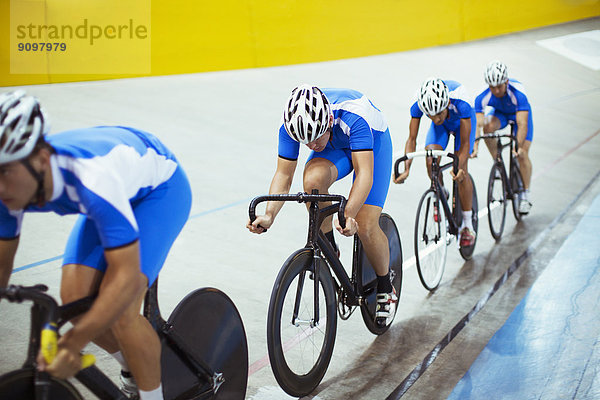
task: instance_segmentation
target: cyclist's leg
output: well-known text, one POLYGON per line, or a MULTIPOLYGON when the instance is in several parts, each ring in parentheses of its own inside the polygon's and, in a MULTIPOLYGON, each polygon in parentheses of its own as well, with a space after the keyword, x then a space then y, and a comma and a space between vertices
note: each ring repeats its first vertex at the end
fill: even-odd
MULTIPOLYGON (((149 287, 154 283, 174 241, 188 219, 191 206, 191 190, 186 176, 180 166, 169 180, 156 188, 138 204, 133 207, 134 214, 139 228, 139 244, 140 250, 141 272, 145 277, 149 287)), ((147 391, 157 389, 160 384, 160 343, 156 333, 148 321, 139 313, 146 293, 144 293, 127 308, 112 327, 112 331, 117 339, 120 348, 127 362, 140 390, 147 391)), ((111 271, 109 266, 101 285, 110 284, 111 271)))
MULTIPOLYGON (((324 194, 328 193, 329 187, 336 181, 348 175, 353 169, 349 153, 343 150, 335 149, 328 145, 322 152, 311 152, 305 167, 303 175, 303 183, 304 189, 308 194, 314 189, 318 189, 320 194, 324 194)), ((328 216, 323 222, 321 229, 329 239, 335 247, 335 243, 333 240, 333 235, 332 216, 328 216)), ((319 206, 326 206, 331 203, 324 203, 319 206)))
POLYGON ((359 211, 356 218, 359 226, 358 233, 368 258, 375 271, 378 276, 383 276, 388 274, 389 270, 389 249, 387 237, 381 229, 379 223, 379 218, 386 200, 390 182, 392 165, 392 145, 389 130, 384 133, 374 135, 374 158, 373 181, 371 189, 364 204, 359 211))
MULTIPOLYGON (((484 134, 493 133, 507 125, 507 120, 503 113, 497 112, 492 107, 492 111, 486 114, 484 121, 484 134)), ((493 159, 497 158, 496 157, 496 153, 497 149, 496 145, 496 141, 492 139, 484 139, 486 145, 493 159)))
POLYGON ((523 181, 524 188, 528 191, 530 187, 531 178, 532 172, 532 166, 531 161, 529 157, 529 152, 533 138, 533 130, 534 130, 532 118, 532 114, 531 109, 528 114, 528 127, 526 139, 524 143, 521 147, 523 149, 519 153, 519 164, 523 181))
MULTIPOLYGON (((469 157, 467 157, 465 164, 461 167, 464 171, 465 175, 464 179, 458 183, 459 194, 462 210, 468 212, 472 210, 472 202, 473 188, 472 183, 468 176, 468 165, 469 157)), ((471 117, 471 131, 469 137, 469 155, 473 148, 476 132, 476 117, 473 110, 471 117)), ((454 152, 457 156, 461 145, 460 133, 455 133, 454 152)), ((472 230, 471 224, 466 221, 468 216, 463 219, 463 223, 467 223, 472 230)), ((468 218, 469 222, 470 218, 468 218)))

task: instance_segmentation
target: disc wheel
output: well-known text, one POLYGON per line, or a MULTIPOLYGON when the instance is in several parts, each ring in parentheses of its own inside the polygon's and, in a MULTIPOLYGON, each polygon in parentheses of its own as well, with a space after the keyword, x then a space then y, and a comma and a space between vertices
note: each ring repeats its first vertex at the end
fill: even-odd
POLYGON ((520 195, 524 190, 524 186, 522 177, 519 165, 517 160, 515 159, 511 168, 510 175, 510 181, 513 194, 512 203, 513 212, 514 216, 517 221, 521 221, 523 216, 519 211, 519 203, 520 195))
POLYGON ((424 193, 419 202, 416 216, 414 236, 414 247, 417 270, 421 282, 425 288, 431 291, 436 289, 439 285, 443 275, 447 254, 448 235, 447 226, 447 222, 443 207, 436 193, 433 189, 429 189, 424 193))
POLYGON ((203 288, 191 292, 179 303, 170 316, 168 321, 174 334, 192 354, 196 360, 200 360, 210 367, 216 373, 222 374, 223 382, 215 393, 211 392, 212 382, 206 382, 202 379, 198 379, 196 375, 176 353, 166 337, 162 337, 162 382, 165 399, 186 398, 244 399, 247 387, 248 367, 248 352, 246 336, 241 318, 234 304, 227 295, 217 289, 211 288, 203 288), (208 396, 198 396, 208 391, 208 396))
POLYGON ((502 167, 496 164, 491 168, 488 184, 487 200, 488 220, 491 233, 495 240, 499 241, 502 235, 504 229, 506 216, 507 198, 507 189, 502 174, 502 167))
MULTIPOLYGON (((36 371, 32 368, 23 368, 0 376, 0 399, 5 400, 36 400, 35 385, 35 377, 36 371)), ((83 398, 69 382, 51 377, 49 383, 47 400, 82 400, 83 398)))
MULTIPOLYGON (((459 247, 459 251, 464 260, 470 260, 472 256, 477 242, 478 224, 478 204, 476 188, 472 177, 469 173, 469 178, 471 181, 473 190, 472 191, 472 223, 473 229, 476 233, 475 240, 472 246, 459 247)), ((457 226, 460 226, 462 222, 462 209, 459 196, 457 194, 456 199, 456 207, 455 211, 457 226)))
MULTIPOLYGON (((393 321, 393 317, 389 319, 385 327, 379 327, 375 322, 377 283, 377 276, 371 264, 368 259, 357 234, 356 237, 358 243, 359 249, 357 253, 359 260, 357 274, 359 293, 366 301, 361 307, 361 313, 365 324, 369 331, 377 335, 383 334, 389 327, 393 321)), ((400 300, 402 281, 402 249, 399 234, 395 222, 388 214, 382 213, 379 220, 380 227, 387 237, 388 241, 390 256, 389 269, 391 282, 399 301, 400 300)))
POLYGON ((287 259, 282 267, 275 282, 270 299, 267 323, 267 338, 269 358, 275 378, 284 391, 292 396, 301 397, 313 391, 321 381, 328 367, 332 356, 335 340, 337 322, 336 305, 336 297, 333 282, 327 265, 320 258, 316 260, 318 271, 317 300, 319 317, 317 322, 315 311, 315 275, 313 269, 313 249, 300 249, 287 259))

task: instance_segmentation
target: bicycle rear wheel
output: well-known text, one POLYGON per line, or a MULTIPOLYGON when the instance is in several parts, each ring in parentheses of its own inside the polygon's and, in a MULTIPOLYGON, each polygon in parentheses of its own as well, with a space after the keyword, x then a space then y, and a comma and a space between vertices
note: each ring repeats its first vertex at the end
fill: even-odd
POLYGON ((519 213, 519 202, 520 196, 524 189, 523 181, 519 165, 516 159, 513 162, 510 173, 510 182, 513 194, 512 203, 513 213, 517 221, 521 221, 523 216, 523 215, 519 213))
MULTIPOLYGON (((195 359, 203 361, 217 373, 223 373, 224 382, 215 394, 211 393, 205 398, 218 399, 244 399, 247 385, 248 369, 248 352, 246 336, 241 318, 233 302, 223 292, 213 288, 202 288, 189 293, 177 306, 170 316, 168 321, 177 337, 183 340, 185 347, 191 350, 195 359)), ((198 394, 210 390, 211 384, 198 379, 196 375, 175 352, 166 338, 162 336, 162 357, 161 362, 163 391, 165 399, 186 398, 198 398, 198 394)))
MULTIPOLYGON (((459 247, 459 251, 464 260, 468 260, 471 259, 473 253, 477 242, 478 226, 478 204, 476 188, 472 177, 469 173, 469 178, 472 184, 472 223, 473 229, 476 233, 475 240, 472 246, 463 247, 459 247)), ((462 209, 459 196, 457 195, 455 212, 456 216, 455 221, 457 222, 457 226, 460 226, 462 221, 462 209)))
POLYGON ((428 290, 433 291, 438 287, 444 272, 447 253, 448 235, 446 218, 443 207, 436 193, 433 189, 428 189, 423 195, 420 200, 417 210, 414 235, 414 247, 417 270, 422 284, 428 290))
POLYGON ((505 182, 502 176, 502 169, 500 165, 494 164, 491 169, 488 182, 487 205, 489 226, 492 235, 496 241, 499 241, 502 235, 505 224, 506 214, 507 189, 505 186, 505 182))
MULTIPOLYGON (((35 375, 36 371, 32 368, 25 368, 16 370, 0 376, 0 399, 5 400, 36 400, 35 387, 35 375)), ((67 381, 58 379, 51 377, 48 392, 48 400, 82 400, 83 398, 71 384, 67 381)))
POLYGON ((319 321, 315 324, 315 306, 314 297, 313 251, 309 249, 301 249, 290 256, 283 265, 275 281, 269 304, 267 327, 267 339, 270 362, 275 378, 284 391, 293 396, 304 396, 312 392, 321 381, 331 360, 335 340, 337 320, 336 307, 336 297, 333 282, 327 264, 318 258, 318 299, 319 321), (293 312, 296 306, 297 315, 293 312))
MULTIPOLYGON (((379 327, 375 322, 377 283, 377 276, 363 249, 358 236, 356 236, 359 241, 357 255, 359 259, 357 274, 359 293, 367 302, 361 305, 361 313, 365 324, 371 333, 380 335, 387 331, 393 320, 393 317, 385 327, 379 327)), ((381 228, 387 237, 388 241, 390 256, 389 269, 390 267, 390 279, 399 301, 401 293, 402 277, 402 249, 398 231, 395 222, 388 214, 382 213, 380 216, 379 223, 381 228)))

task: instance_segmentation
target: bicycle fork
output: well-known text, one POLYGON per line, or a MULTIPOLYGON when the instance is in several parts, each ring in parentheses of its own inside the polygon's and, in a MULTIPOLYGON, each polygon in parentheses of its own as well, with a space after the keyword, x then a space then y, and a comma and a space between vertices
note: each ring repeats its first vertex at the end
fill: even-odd
POLYGON ((311 328, 318 326, 320 317, 319 302, 319 270, 318 265, 319 257, 314 249, 313 252, 313 256, 310 269, 304 271, 299 276, 298 284, 296 292, 293 315, 292 320, 292 324, 297 327, 301 325, 309 326, 311 328), (300 304, 306 276, 306 272, 309 272, 309 279, 312 274, 313 286, 313 318, 308 320, 303 320, 298 317, 300 310, 300 304))

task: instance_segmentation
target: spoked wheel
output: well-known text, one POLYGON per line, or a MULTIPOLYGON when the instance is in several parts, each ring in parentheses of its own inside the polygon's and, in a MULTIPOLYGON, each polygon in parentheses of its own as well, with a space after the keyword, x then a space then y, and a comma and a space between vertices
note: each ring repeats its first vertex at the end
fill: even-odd
POLYGON ((489 226, 492 235, 496 241, 499 241, 502 235, 505 224, 506 212, 507 189, 505 186, 505 182, 502 176, 502 167, 495 163, 491 170, 488 182, 487 205, 489 226))
POLYGON ((511 168, 510 175, 510 181, 513 194, 512 203, 513 209, 513 213, 517 221, 521 220, 523 216, 519 211, 519 203, 520 195, 524 190, 524 186, 522 177, 519 165, 517 160, 515 159, 511 168))
MULTIPOLYGON (((357 272, 359 295, 366 299, 366 304, 361 305, 361 311, 363 319, 369 331, 377 335, 383 334, 389 327, 393 321, 393 317, 388 319, 386 327, 379 327, 375 322, 377 286, 377 279, 376 274, 363 249, 357 234, 354 239, 358 241, 359 248, 357 255, 359 260, 357 272)), ((395 289, 398 300, 400 299, 402 280, 402 249, 398 231, 395 222, 388 214, 382 213, 380 216, 379 223, 388 240, 390 255, 390 277, 392 285, 395 289)))
POLYGON ((270 299, 267 324, 267 339, 270 362, 275 378, 284 391, 293 396, 302 397, 312 392, 321 381, 331 360, 335 339, 337 322, 335 289, 328 267, 323 260, 318 259, 318 297, 315 303, 315 276, 313 272, 313 251, 309 249, 300 249, 288 258, 282 267, 276 279, 270 299), (318 311, 318 322, 315 313, 316 307, 318 311))
POLYGON ((447 253, 448 237, 446 216, 442 205, 433 189, 429 189, 424 194, 420 200, 417 210, 414 237, 414 247, 417 269, 421 282, 425 288, 431 291, 436 289, 440 282, 444 272, 447 253))
MULTIPOLYGON (((469 173, 469 178, 471 181, 473 190, 472 191, 472 223, 473 229, 476 233, 475 240, 472 246, 463 247, 459 247, 459 251, 464 260, 468 260, 471 259, 473 253, 477 242, 478 224, 478 204, 476 188, 472 177, 469 173)), ((456 199, 455 218, 458 227, 462 222, 462 209, 459 197, 457 193, 456 199)))
POLYGON ((236 399, 244 399, 247 385, 248 369, 248 352, 246 336, 241 318, 233 302, 222 292, 213 288, 201 288, 187 295, 177 306, 170 316, 168 322, 172 327, 167 335, 172 333, 172 337, 183 342, 181 349, 192 353, 194 358, 208 365, 215 373, 222 374, 222 383, 215 394, 212 390, 212 382, 199 381, 195 374, 177 354, 169 338, 162 337, 162 382, 165 399, 185 398, 236 399))
MULTIPOLYGON (((35 385, 35 377, 36 371, 32 368, 23 368, 0 376, 0 399, 5 400, 36 400, 35 385)), ((50 384, 48 388, 48 400, 82 400, 83 398, 69 382, 50 377, 50 384)))

